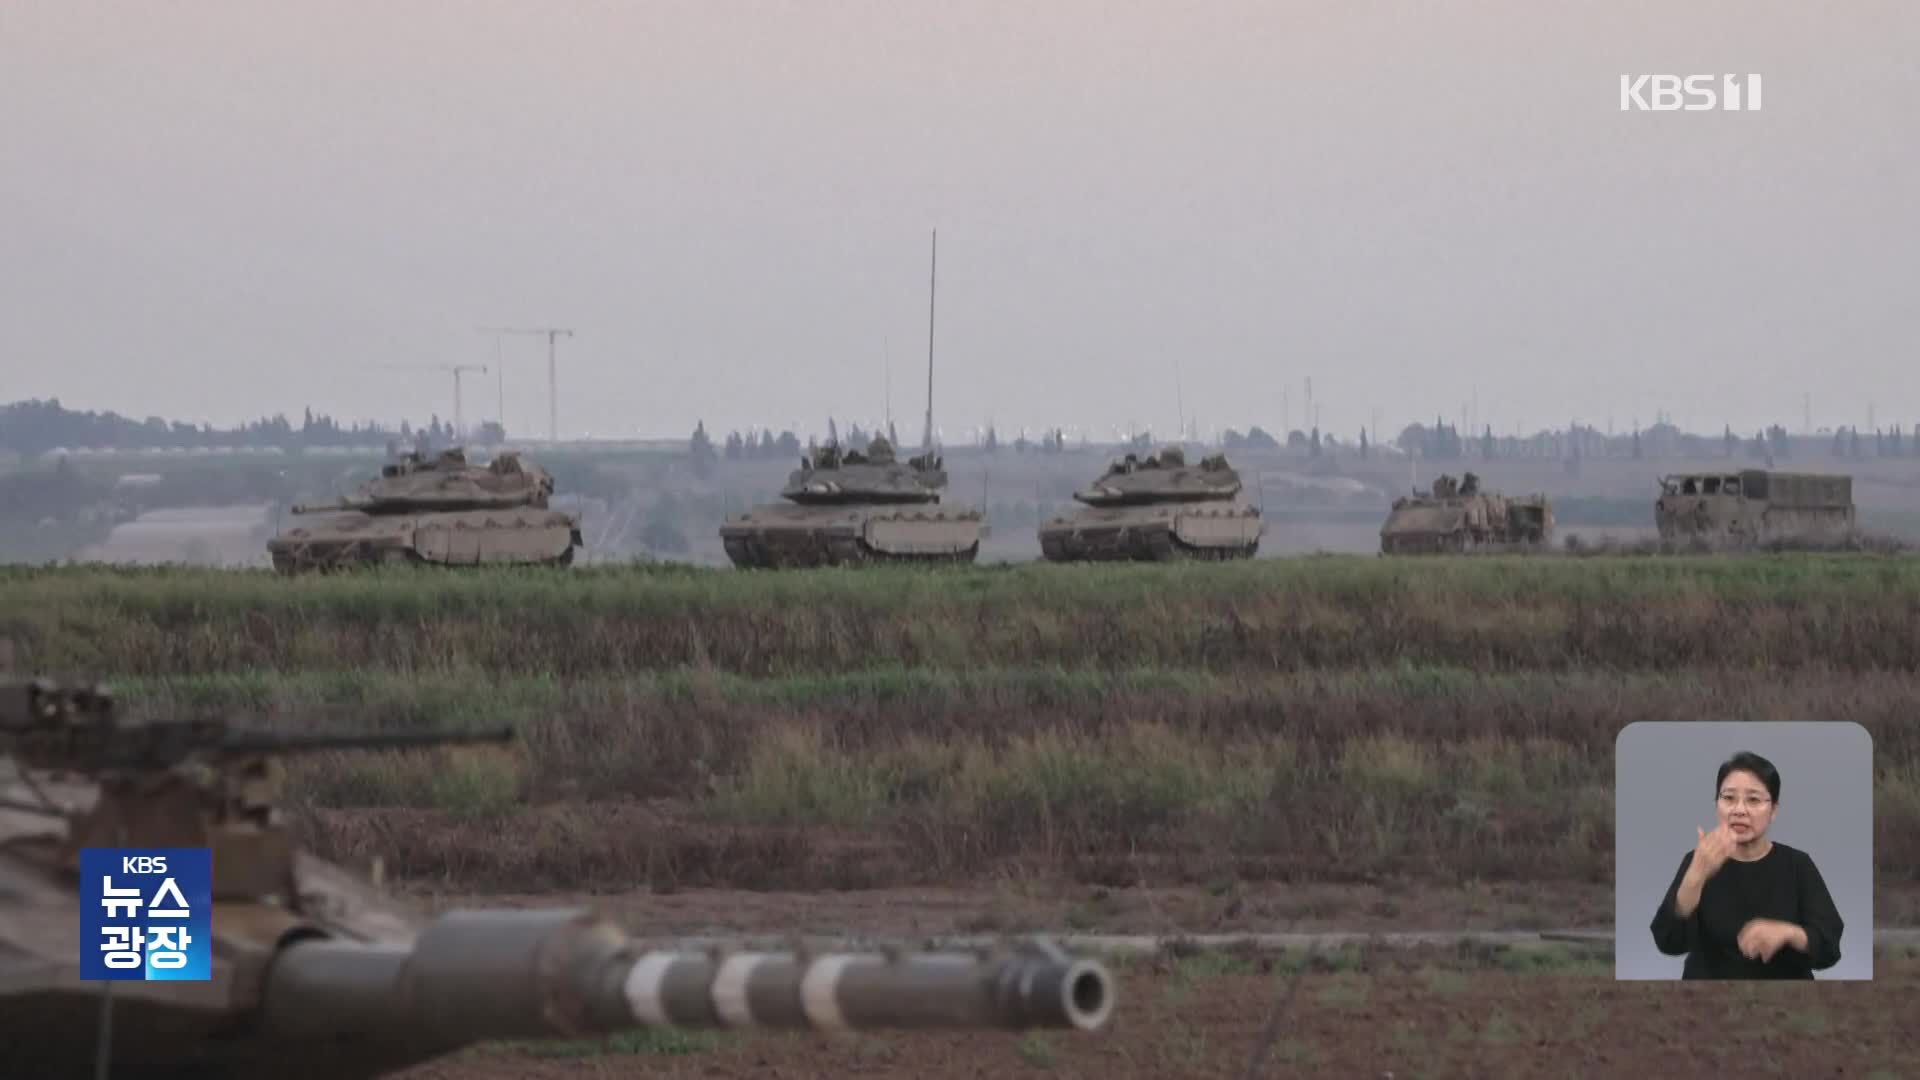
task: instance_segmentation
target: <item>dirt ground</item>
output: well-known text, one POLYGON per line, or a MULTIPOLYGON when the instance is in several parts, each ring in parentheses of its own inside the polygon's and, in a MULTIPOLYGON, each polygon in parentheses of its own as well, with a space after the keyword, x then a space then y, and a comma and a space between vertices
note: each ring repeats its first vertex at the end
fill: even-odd
MULTIPOLYGON (((1774 1076, 1891 1077, 1920 1075, 1920 1033, 1909 1004, 1920 987, 1920 949, 1879 950, 1874 982, 1777 987, 1613 982, 1611 952, 1574 950, 1548 965, 1456 949, 1399 948, 1323 955, 1303 974, 1271 954, 1214 951, 1179 958, 1166 953, 1113 960, 1119 998, 1108 1028, 1098 1033, 877 1033, 848 1036, 777 1032, 640 1032, 609 1041, 484 1046, 404 1074, 405 1080, 492 1080, 569 1077, 702 1078, 1082 1076, 1093 1077, 1242 1077, 1281 1007, 1285 1008, 1255 1076, 1436 1077, 1708 1075, 1708 1070, 1774 1076)), ((483 903, 517 907, 572 903, 595 906, 643 937, 792 934, 900 936, 1058 929, 1121 933, 1609 927, 1612 889, 1583 885, 1438 889, 1414 885, 1105 890, 1022 882, 976 889, 904 889, 825 893, 750 893, 700 890, 582 896, 416 894, 429 910, 483 903)))
POLYGON ((508 1077, 782 1078, 851 1076, 948 1078, 1035 1075, 1070 1077, 1446 1077, 1715 1075, 1890 1078, 1920 1075, 1920 1034, 1910 1004, 1920 985, 1920 957, 1881 954, 1874 982, 1770 986, 1613 982, 1608 961, 1560 970, 1464 972, 1435 952, 1395 950, 1394 958, 1347 970, 1299 974, 1262 968, 1259 957, 1153 958, 1117 968, 1119 997, 1109 1026, 1101 1032, 863 1034, 848 1036, 778 1032, 691 1032, 622 1041, 606 1048, 574 1043, 541 1050, 488 1046, 404 1074, 407 1080, 504 1080, 508 1077), (1247 1068, 1264 1044, 1257 1073, 1247 1068))

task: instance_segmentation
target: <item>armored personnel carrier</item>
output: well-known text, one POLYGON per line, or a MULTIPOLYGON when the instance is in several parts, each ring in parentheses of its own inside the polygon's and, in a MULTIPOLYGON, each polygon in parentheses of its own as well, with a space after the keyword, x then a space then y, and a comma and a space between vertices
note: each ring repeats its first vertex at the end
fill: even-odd
POLYGON ((569 565, 582 541, 577 517, 546 507, 554 486, 550 475, 511 452, 498 453, 485 467, 468 464, 462 449, 446 449, 430 459, 413 452, 383 466, 381 475, 351 497, 331 503, 294 505, 292 514, 314 516, 310 522, 285 530, 267 543, 275 570, 286 574, 386 563, 419 563, 454 566, 489 565, 569 565))
POLYGON ((1467 472, 1459 482, 1449 475, 1438 476, 1429 492, 1396 498, 1381 532, 1381 554, 1457 553, 1472 550, 1550 543, 1554 525, 1550 500, 1544 495, 1513 497, 1480 491, 1477 475, 1467 472))
POLYGON ((1130 453, 1112 463, 1104 475, 1072 497, 1087 507, 1055 518, 1040 526, 1039 537, 1044 558, 1055 561, 1211 559, 1249 558, 1256 554, 1264 526, 1259 511, 1236 500, 1242 490, 1241 479, 1222 454, 1204 458, 1196 467, 1188 467, 1182 449, 1171 446, 1143 460, 1130 453))
MULTIPOLYGON (((0 683, 0 1076, 277 1077, 328 1080, 385 1076, 486 1040, 579 1038, 650 1027, 1097 1029, 1106 1023, 1115 998, 1107 969, 1038 939, 987 953, 728 952, 640 943, 589 910, 456 910, 428 919, 369 880, 298 848, 268 794, 272 768, 285 753, 456 741, 441 734, 357 735, 252 733, 205 722, 124 723, 105 689, 9 679, 0 683), (204 848, 211 852, 209 978, 83 982, 79 954, 102 943, 81 940, 79 853, 89 847, 204 848)), ((462 739, 510 737, 502 731, 462 739)))
POLYGON ((786 568, 851 565, 879 562, 972 562, 986 531, 983 513, 971 508, 940 506, 940 496, 948 481, 940 456, 929 452, 900 464, 888 439, 876 436, 865 453, 831 444, 818 449, 790 475, 781 495, 790 503, 764 505, 724 521, 719 532, 730 560, 739 568, 786 568))
POLYGON ((1844 540, 1856 530, 1856 515, 1850 475, 1800 474, 1763 470, 1747 470, 1724 474, 1688 474, 1663 477, 1654 510, 1659 535, 1666 540, 1695 540, 1732 546, 1783 541, 1820 543, 1844 540))

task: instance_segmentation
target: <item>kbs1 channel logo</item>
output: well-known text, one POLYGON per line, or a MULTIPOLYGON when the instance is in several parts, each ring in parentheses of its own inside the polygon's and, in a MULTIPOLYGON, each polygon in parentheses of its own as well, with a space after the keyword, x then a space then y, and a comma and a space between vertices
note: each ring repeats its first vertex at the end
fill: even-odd
POLYGON ((1762 76, 1756 74, 1733 74, 1647 74, 1619 76, 1619 106, 1621 111, 1732 111, 1759 112, 1762 107, 1762 76))
POLYGON ((81 850, 80 976, 84 981, 208 981, 211 977, 211 850, 204 848, 85 848, 81 850))

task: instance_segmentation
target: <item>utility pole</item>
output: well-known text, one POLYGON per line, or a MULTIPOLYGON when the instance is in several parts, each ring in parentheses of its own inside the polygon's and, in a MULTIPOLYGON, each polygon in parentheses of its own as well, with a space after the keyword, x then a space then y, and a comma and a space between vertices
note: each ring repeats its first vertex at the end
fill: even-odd
POLYGON ((935 310, 937 271, 937 228, 932 233, 932 253, 930 265, 929 316, 929 350, 926 412, 923 439, 923 451, 930 451, 933 445, 932 411, 935 310))
POLYGON ((551 441, 557 442, 557 378, 556 343, 559 336, 573 336, 574 332, 570 329, 551 327, 529 328, 482 328, 489 333, 544 336, 548 339, 549 353, 550 437, 551 441))

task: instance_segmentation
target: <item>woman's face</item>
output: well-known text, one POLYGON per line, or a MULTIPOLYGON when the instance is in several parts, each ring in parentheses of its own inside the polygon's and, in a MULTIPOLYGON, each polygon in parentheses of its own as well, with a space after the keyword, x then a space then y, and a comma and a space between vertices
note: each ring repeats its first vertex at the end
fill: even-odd
POLYGON ((1776 808, 1760 778, 1751 772, 1742 769, 1729 772, 1721 785, 1717 802, 1719 822, 1730 830, 1736 843, 1747 844, 1761 840, 1769 826, 1776 808))

